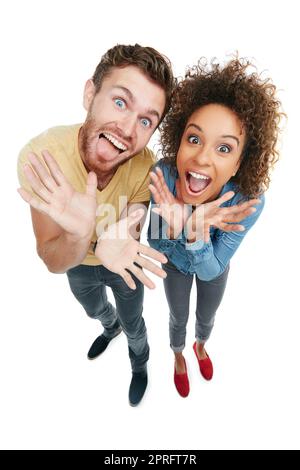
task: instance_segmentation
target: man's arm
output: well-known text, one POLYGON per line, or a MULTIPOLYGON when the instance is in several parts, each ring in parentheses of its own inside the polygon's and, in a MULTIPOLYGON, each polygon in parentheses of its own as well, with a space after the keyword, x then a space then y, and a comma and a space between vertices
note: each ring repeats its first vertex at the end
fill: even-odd
POLYGON ((86 193, 78 193, 67 180, 53 157, 46 151, 42 153, 44 162, 40 161, 36 155, 32 153, 27 157, 30 164, 25 164, 23 168, 24 174, 31 188, 31 192, 20 187, 18 191, 22 198, 31 206, 31 210, 33 227, 37 242, 37 252, 52 273, 62 273, 72 267, 76 266, 82 262, 86 255, 94 232, 96 211, 97 176, 91 171, 87 178, 86 193))
POLYGON ((51 273, 63 273, 69 269, 80 264, 86 256, 90 245, 90 238, 81 239, 66 232, 48 216, 41 213, 31 207, 31 213, 33 228, 36 239, 37 252, 39 256, 44 262, 51 273))

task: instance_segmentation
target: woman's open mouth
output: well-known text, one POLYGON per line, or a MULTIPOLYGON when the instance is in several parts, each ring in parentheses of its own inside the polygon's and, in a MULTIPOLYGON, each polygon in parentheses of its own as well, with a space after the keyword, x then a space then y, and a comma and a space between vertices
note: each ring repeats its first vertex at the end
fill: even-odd
POLYGON ((186 171, 185 174, 185 178, 187 193, 193 196, 198 196, 207 189, 212 180, 209 176, 199 172, 190 171, 186 171))

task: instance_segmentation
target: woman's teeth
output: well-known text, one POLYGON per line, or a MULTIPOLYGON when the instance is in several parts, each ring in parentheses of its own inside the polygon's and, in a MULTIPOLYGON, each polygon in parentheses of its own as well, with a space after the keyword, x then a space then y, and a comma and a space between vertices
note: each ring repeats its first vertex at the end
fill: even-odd
POLYGON ((186 178, 189 191, 196 194, 201 192, 210 184, 211 178, 205 175, 191 171, 186 172, 186 178))
POLYGON ((207 180, 210 178, 201 174, 189 171, 188 173, 193 177, 197 179, 202 179, 206 180, 207 178, 207 180))

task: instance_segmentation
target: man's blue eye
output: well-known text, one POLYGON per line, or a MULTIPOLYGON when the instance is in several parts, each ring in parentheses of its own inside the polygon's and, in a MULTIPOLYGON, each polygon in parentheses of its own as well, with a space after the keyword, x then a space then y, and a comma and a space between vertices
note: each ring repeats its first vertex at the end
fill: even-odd
POLYGON ((231 150, 232 149, 228 146, 226 145, 222 145, 218 147, 218 150, 222 153, 229 153, 231 150))
POLYGON ((146 118, 142 118, 141 120, 141 124, 145 127, 149 127, 151 126, 151 122, 150 120, 146 118))
POLYGON ((194 135, 192 135, 188 137, 188 141, 193 144, 198 144, 200 143, 200 139, 196 136, 194 135))
POLYGON ((116 105, 120 108, 123 109, 125 106, 125 102, 121 99, 118 98, 114 100, 116 105))

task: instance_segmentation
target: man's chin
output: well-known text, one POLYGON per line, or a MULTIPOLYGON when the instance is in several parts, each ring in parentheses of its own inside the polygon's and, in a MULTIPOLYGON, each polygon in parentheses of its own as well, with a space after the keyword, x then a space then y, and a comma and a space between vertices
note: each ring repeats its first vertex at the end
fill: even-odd
POLYGON ((94 157, 93 162, 91 162, 94 169, 93 171, 106 171, 104 172, 112 171, 116 170, 119 166, 126 162, 130 157, 129 155, 126 159, 126 154, 124 157, 124 155, 112 158, 108 158, 107 156, 104 156, 98 155, 94 157))

